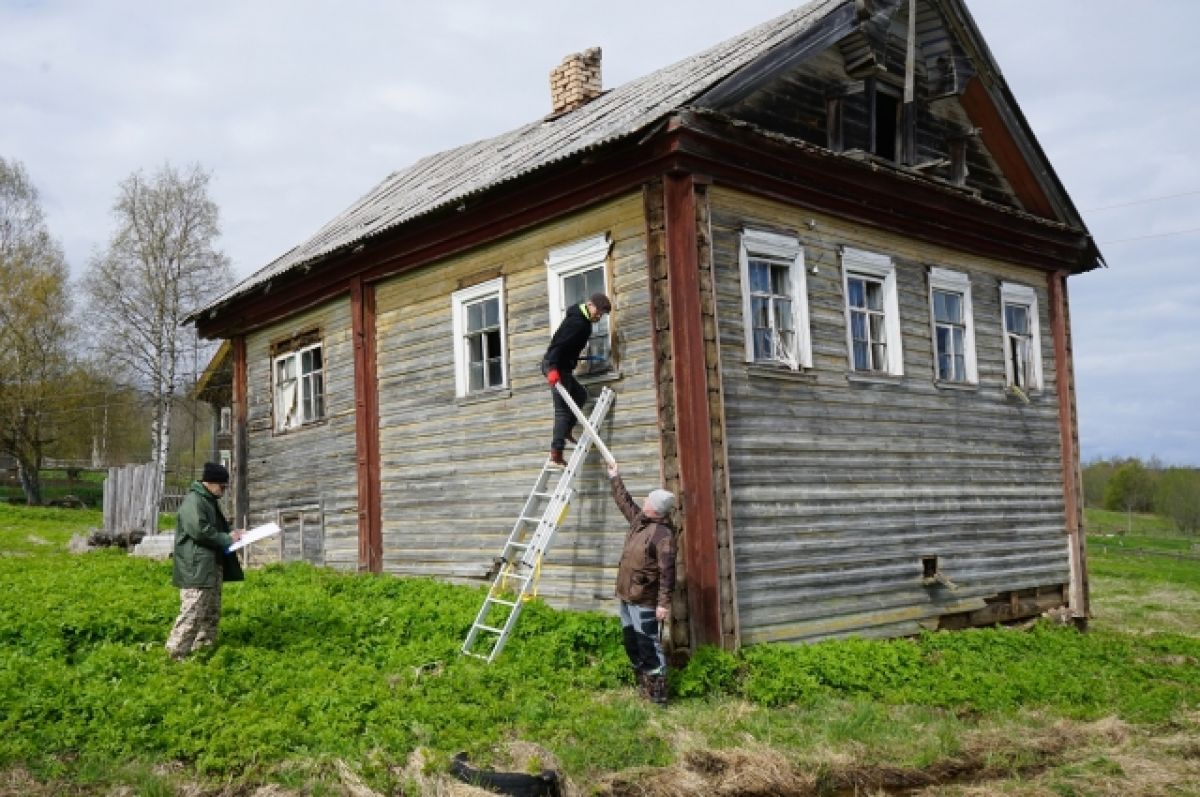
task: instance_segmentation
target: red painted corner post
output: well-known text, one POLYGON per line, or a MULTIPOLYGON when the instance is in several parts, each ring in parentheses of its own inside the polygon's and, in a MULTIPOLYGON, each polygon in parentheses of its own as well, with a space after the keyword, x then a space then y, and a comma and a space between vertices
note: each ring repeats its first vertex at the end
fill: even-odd
POLYGON ((363 282, 359 276, 350 281, 350 288, 354 365, 356 455, 358 495, 358 570, 369 572, 382 572, 382 540, 377 372, 376 361, 376 302, 374 286, 363 282))
POLYGON ((700 290, 695 181, 691 174, 671 173, 664 178, 664 192, 668 298, 677 442, 685 526, 683 541, 692 649, 704 644, 721 645, 720 591, 710 411, 707 391, 704 331, 700 290))
POLYGON ((246 341, 244 334, 231 339, 233 359, 233 449, 232 454, 233 476, 233 500, 234 524, 236 528, 249 528, 248 497, 248 372, 246 341))

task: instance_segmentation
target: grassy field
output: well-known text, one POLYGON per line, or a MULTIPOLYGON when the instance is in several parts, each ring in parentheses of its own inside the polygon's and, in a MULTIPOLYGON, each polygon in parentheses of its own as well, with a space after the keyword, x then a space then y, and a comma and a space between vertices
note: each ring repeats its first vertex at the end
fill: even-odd
MULTIPOLYGON (((59 470, 41 471, 42 497, 44 504, 69 497, 81 499, 90 507, 100 507, 103 497, 103 481, 106 473, 99 471, 81 471, 76 478, 71 478, 67 472, 59 470)), ((24 495, 19 482, 14 478, 0 479, 0 503, 24 502, 24 495)))
MULTIPOLYGON (((1200 580, 1188 541, 1154 518, 1134 516, 1130 532, 1088 540, 1095 619, 1088 634, 1050 625, 926 635, 915 639, 753 647, 736 656, 707 649, 673 677, 674 705, 662 712, 638 700, 629 684, 615 619, 530 606, 502 659, 490 666, 456 653, 481 598, 480 591, 424 581, 341 574, 300 565, 265 568, 226 588, 221 647, 182 665, 168 660, 161 646, 178 606, 167 565, 105 551, 73 556, 64 551, 71 534, 100 523, 98 511, 0 508, 0 795, 199 795, 472 794, 443 775, 451 755, 466 750, 476 762, 525 771, 552 765, 567 776, 571 794, 656 795, 726 794, 1123 795, 1200 794, 1200 580)), ((1089 528, 1108 528, 1109 518, 1088 515, 1089 528)))

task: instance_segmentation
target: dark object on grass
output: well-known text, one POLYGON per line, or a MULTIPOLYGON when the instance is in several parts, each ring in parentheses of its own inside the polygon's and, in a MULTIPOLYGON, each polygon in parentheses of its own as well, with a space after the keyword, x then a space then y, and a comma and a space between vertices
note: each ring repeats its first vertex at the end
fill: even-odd
POLYGON ((456 755, 451 764, 450 771, 457 779, 474 786, 512 797, 562 797, 558 773, 552 770, 543 770, 539 775, 478 769, 467 763, 467 754, 463 752, 456 755))
POLYGON ((109 547, 116 546, 128 550, 137 545, 145 536, 145 532, 138 530, 132 530, 114 533, 97 529, 92 532, 88 539, 88 544, 93 547, 109 547))

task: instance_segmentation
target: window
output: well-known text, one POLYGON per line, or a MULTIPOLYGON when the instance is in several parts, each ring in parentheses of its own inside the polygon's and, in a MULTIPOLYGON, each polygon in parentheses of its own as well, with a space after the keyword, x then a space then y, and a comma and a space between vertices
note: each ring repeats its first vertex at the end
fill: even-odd
POLYGON ((499 278, 457 291, 452 296, 453 330, 455 343, 456 395, 461 396, 504 387, 507 383, 506 359, 505 355, 506 337, 504 314, 503 278, 499 278))
POLYGON ((1042 386, 1042 367, 1036 291, 1032 287, 1002 282, 1001 287, 1006 384, 1024 391, 1039 390, 1042 386))
POLYGON ((228 470, 232 470, 232 458, 231 451, 226 449, 219 450, 218 462, 228 470))
POLYGON ((224 434, 229 434, 232 430, 232 409, 229 407, 221 407, 219 415, 219 433, 224 434))
POLYGON ((315 333, 303 337, 307 340, 295 349, 276 356, 274 360, 273 377, 274 413, 275 431, 282 432, 322 420, 325 414, 322 344, 310 340, 317 337, 315 333))
POLYGON ((279 560, 284 562, 304 561, 317 566, 324 565, 323 534, 323 513, 320 504, 277 509, 276 521, 281 530, 278 541, 279 560))
MULTIPOLYGON (((611 243, 609 236, 605 233, 551 251, 546 259, 551 333, 556 330, 568 309, 586 302, 591 295, 598 292, 611 296, 606 265, 611 243)), ((611 313, 593 325, 593 332, 588 344, 581 354, 579 372, 584 374, 611 371, 611 313)))
POLYGON ((978 382, 973 324, 973 313, 969 277, 964 273, 938 268, 931 268, 929 272, 931 319, 933 332, 935 379, 944 382, 976 384, 978 382))
POLYGON ((742 232, 740 255, 746 361, 784 365, 793 370, 812 366, 812 360, 803 248, 797 238, 762 231, 749 229, 742 232))
POLYGON ((903 375, 903 362, 895 269, 891 257, 845 247, 842 257, 846 306, 847 338, 852 371, 896 375, 903 375))

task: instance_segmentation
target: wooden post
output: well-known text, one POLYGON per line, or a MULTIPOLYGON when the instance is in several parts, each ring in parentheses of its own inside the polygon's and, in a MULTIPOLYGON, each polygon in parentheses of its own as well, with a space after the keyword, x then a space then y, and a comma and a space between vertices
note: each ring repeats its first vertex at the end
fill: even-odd
POLYGON ((1069 537, 1070 567, 1070 607, 1078 621, 1085 622, 1090 610, 1086 569, 1086 544, 1081 526, 1081 477, 1078 458, 1076 418, 1073 391, 1073 363, 1070 347, 1066 289, 1066 272, 1059 271, 1048 274, 1049 309, 1056 366, 1056 388, 1060 431, 1066 531, 1069 537))
POLYGON ((664 178, 664 190, 670 332, 678 453, 685 530, 683 540, 692 649, 704 644, 721 645, 720 590, 713 471, 713 455, 707 387, 704 338, 700 292, 694 176, 675 172, 664 178))
POLYGON ((360 571, 381 573, 383 563, 381 507, 377 366, 376 357, 376 298, 374 285, 364 283, 361 277, 354 277, 349 284, 353 332, 356 454, 358 491, 358 531, 359 545, 358 566, 360 571))
POLYGON ((238 336, 232 339, 233 364, 233 447, 232 455, 233 505, 234 527, 243 529, 249 527, 248 476, 248 370, 246 340, 244 336, 238 336))

